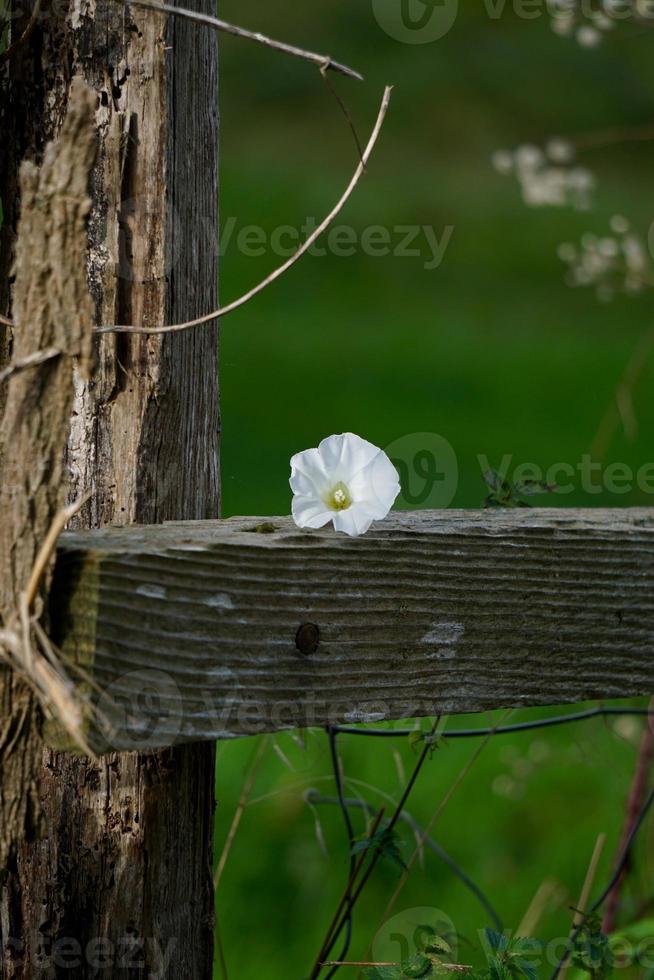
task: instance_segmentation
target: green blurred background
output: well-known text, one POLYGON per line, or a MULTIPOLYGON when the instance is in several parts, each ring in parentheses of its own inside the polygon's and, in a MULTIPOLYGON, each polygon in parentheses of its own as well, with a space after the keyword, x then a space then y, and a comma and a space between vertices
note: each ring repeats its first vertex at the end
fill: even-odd
MULTIPOLYGON (((652 459, 652 360, 647 361, 632 394, 636 426, 618 424, 597 442, 597 434, 625 367, 651 324, 651 294, 599 303, 592 291, 566 287, 556 246, 589 232, 605 235, 611 215, 622 213, 646 240, 652 213, 652 145, 647 142, 614 143, 578 154, 578 163, 593 170, 599 182, 592 210, 525 208, 515 178, 499 176, 490 164, 493 151, 566 135, 649 123, 653 90, 651 33, 629 22, 590 51, 552 33, 547 15, 524 20, 507 4, 501 17, 491 18, 483 4, 461 3, 451 31, 434 43, 407 45, 388 36, 376 21, 371 3, 225 0, 219 14, 227 20, 336 57, 364 73, 364 84, 331 75, 364 141, 370 131, 385 82, 395 86, 388 118, 366 176, 337 222, 357 229, 415 224, 454 229, 440 267, 425 270, 423 257, 307 256, 266 292, 222 323, 223 513, 288 514, 288 458, 331 433, 351 430, 384 447, 411 433, 438 432, 454 446, 460 473, 453 506, 479 507, 485 494, 478 454, 497 464, 505 453, 517 463, 571 463, 601 444, 601 462, 620 461, 635 469, 652 459)), ((642 724, 625 720, 497 739, 484 750, 434 828, 434 835, 489 895, 508 927, 516 928, 545 880, 536 932, 542 939, 565 934, 599 832, 609 834, 595 888, 599 890, 613 858, 642 724)), ((329 804, 311 809, 302 796, 309 786, 334 794, 324 734, 272 736, 262 747, 253 787, 221 879, 217 899, 220 934, 229 977, 290 980, 306 977, 347 876, 347 846, 339 812, 329 804)), ((281 262, 269 249, 255 259, 239 249, 237 235, 244 226, 297 226, 327 213, 346 185, 357 161, 353 137, 334 99, 313 66, 232 38, 221 41, 222 225, 233 230, 222 257, 222 300, 227 303, 281 262)), ((463 938, 460 959, 476 962, 477 930, 489 922, 485 912, 435 855, 426 854, 401 895, 396 909, 433 905, 449 915, 463 938)), ((407 741, 341 739, 348 792, 381 804, 383 792, 397 799, 415 757, 407 741)), ((221 852, 258 741, 220 743, 217 773, 217 854, 221 852)), ((437 752, 420 779, 408 809, 426 824, 477 745, 458 741, 437 752)), ((398 877, 395 867, 380 865, 357 914, 351 957, 365 957, 398 877)), ((578 486, 573 494, 536 501, 559 506, 649 505, 650 497, 636 489, 624 495, 587 494, 578 486)), ((635 914, 653 864, 644 840, 639 870, 626 892, 625 918, 635 914)), ((412 836, 405 828, 403 854, 412 853, 412 836)), ((462 720, 488 724, 488 716, 462 720)))

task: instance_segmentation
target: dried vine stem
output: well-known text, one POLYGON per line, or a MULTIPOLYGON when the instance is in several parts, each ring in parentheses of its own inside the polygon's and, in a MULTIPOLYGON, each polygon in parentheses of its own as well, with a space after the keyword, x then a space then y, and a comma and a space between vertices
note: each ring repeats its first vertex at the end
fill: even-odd
MULTIPOLYGON (((502 921, 488 899, 477 885, 453 859, 449 854, 435 839, 428 835, 424 836, 424 829, 407 810, 403 810, 399 819, 409 827, 417 840, 424 841, 425 845, 439 857, 471 892, 477 899, 493 924, 493 928, 500 932, 504 931, 502 921)), ((311 806, 328 805, 341 806, 341 800, 337 797, 324 796, 314 789, 310 788, 304 794, 305 801, 311 806)), ((379 809, 364 799, 352 797, 343 800, 347 808, 363 810, 373 818, 378 814, 379 809)))
POLYGON ((36 0, 30 19, 21 35, 4 51, 0 53, 0 65, 6 64, 20 47, 29 39, 38 21, 41 8, 41 0, 36 0))
POLYGON ((617 865, 608 883, 600 895, 587 910, 583 910, 582 922, 572 930, 565 948, 551 975, 550 980, 558 980, 562 970, 570 957, 575 943, 588 919, 602 907, 622 875, 630 858, 632 847, 647 816, 654 803, 654 785, 650 790, 644 802, 637 815, 619 858, 617 865))
POLYGON ((632 404, 633 395, 642 377, 654 347, 654 327, 650 327, 638 340, 620 379, 617 384, 595 434, 589 450, 590 455, 595 459, 603 460, 622 419, 626 436, 634 437, 635 422, 632 404))
MULTIPOLYGON (((406 868, 401 875, 400 880, 387 905, 380 921, 380 925, 390 917, 401 892, 407 881, 412 867, 425 845, 426 841, 434 826, 458 788, 464 780, 495 733, 496 728, 485 735, 473 754, 461 770, 439 804, 426 826, 422 836, 407 863, 406 868)), ((508 710, 503 716, 510 714, 508 710)), ((426 743, 425 750, 429 747, 426 743)))
POLYGON ((39 620, 41 608, 36 602, 40 585, 53 556, 59 536, 68 523, 88 500, 91 494, 86 494, 73 504, 60 510, 55 517, 37 555, 26 588, 18 596, 18 607, 14 616, 7 619, 7 627, 0 631, 0 659, 25 681, 36 696, 45 714, 60 723, 78 746, 89 756, 95 757, 84 735, 85 705, 76 692, 75 686, 67 674, 39 620))
MULTIPOLYGON (((598 835, 582 887, 581 893, 576 906, 576 910, 573 919, 573 928, 578 928, 582 926, 584 921, 584 915, 581 910, 585 909, 588 903, 597 871, 606 842, 607 838, 607 834, 603 832, 598 835)), ((560 980, 564 980, 567 974, 570 961, 569 959, 562 969, 560 976, 560 980)))
MULTIPOLYGON (((344 908, 352 904, 352 891, 369 854, 364 850, 354 865, 347 882, 346 886, 330 924, 322 946, 314 965, 311 977, 317 976, 322 968, 326 963, 322 961, 328 955, 343 927, 340 923, 340 918, 344 908)), ((371 826, 369 833, 371 839, 377 833, 385 812, 383 806, 378 812, 371 826)), ((346 916, 350 913, 348 908, 346 916)))
POLYGON ((363 156, 363 151, 355 125, 349 110, 346 104, 330 80, 328 74, 328 66, 325 65, 320 68, 321 75, 329 92, 334 99, 347 122, 354 139, 359 159, 362 160, 363 156))
MULTIPOLYGON (((342 931, 351 920, 352 912, 372 873, 381 855, 380 849, 375 849, 363 875, 359 878, 360 865, 356 868, 357 873, 352 875, 331 926, 328 931, 320 951, 309 976, 309 980, 317 980, 342 931), (343 911, 343 904, 347 904, 347 908, 343 911), (353 891, 355 881, 358 887, 353 891)), ((391 834, 399 820, 425 762, 432 752, 432 746, 426 738, 421 753, 399 801, 385 829, 386 833, 391 834)), ((382 808, 378 813, 369 836, 372 841, 381 822, 384 811, 382 808)), ((430 733, 432 737, 437 733, 441 719, 440 715, 435 719, 430 733)), ((333 967, 329 977, 339 968, 333 967)), ((361 856, 365 858, 367 852, 365 850, 361 856)), ((332 728, 332 738, 336 737, 332 728)), ((340 785, 337 777, 337 786, 340 785)))
MULTIPOLYGON (((358 138, 350 116, 343 102, 328 82, 326 72, 334 70, 361 80, 363 76, 330 58, 272 40, 261 34, 253 33, 206 15, 159 3, 154 0, 114 0, 119 3, 172 13, 211 27, 254 40, 266 45, 314 62, 319 65, 321 72, 345 115, 352 130, 360 157, 360 163, 345 192, 328 215, 289 259, 253 288, 224 307, 190 321, 167 326, 148 328, 135 325, 106 325, 92 329, 95 334, 119 333, 156 334, 179 332, 217 320, 242 306, 282 275, 307 251, 339 214, 365 172, 366 166, 378 137, 389 105, 392 87, 386 85, 377 119, 366 149, 361 152, 358 138)), ((0 313, 0 323, 13 328, 16 323, 0 313)))
POLYGON ((251 762, 243 784, 236 810, 219 860, 214 875, 214 890, 217 891, 222 877, 223 872, 239 826, 254 784, 261 759, 269 743, 270 736, 266 735, 261 740, 253 753, 251 762))
MULTIPOLYGON (((634 773, 628 797, 624 822, 620 842, 619 853, 628 839, 648 788, 649 775, 654 757, 654 728, 650 725, 646 725, 643 730, 634 773)), ((614 931, 620 902, 620 895, 629 867, 625 867, 624 872, 617 880, 615 886, 608 896, 602 929, 608 935, 614 931)), ((578 907, 583 908, 585 903, 580 902, 578 907)))
POLYGON ((15 360, 0 372, 0 384, 4 383, 14 374, 19 371, 32 367, 38 366, 62 354, 61 350, 56 347, 49 347, 43 350, 39 350, 22 358, 15 360))
POLYGON ((334 60, 329 56, 309 51, 287 43, 275 40, 259 32, 253 32, 212 16, 176 6, 157 2, 157 0, 116 0, 124 4, 171 14, 210 27, 216 31, 225 33, 258 43, 270 48, 302 59, 316 64, 319 68, 333 71, 358 80, 363 80, 363 76, 352 68, 334 60))
MULTIPOLYGON (((387 86, 384 91, 376 122, 359 164, 344 193, 329 213, 303 243, 293 255, 254 287, 230 303, 201 317, 178 324, 151 328, 133 325, 124 325, 104 326, 95 328, 94 332, 100 334, 119 332, 137 334, 160 334, 184 331, 216 320, 238 309, 279 278, 310 249, 313 244, 333 221, 347 202, 364 173, 369 159, 376 143, 386 115, 393 86, 387 86)), ((140 4, 146 0, 137 0, 140 4)))

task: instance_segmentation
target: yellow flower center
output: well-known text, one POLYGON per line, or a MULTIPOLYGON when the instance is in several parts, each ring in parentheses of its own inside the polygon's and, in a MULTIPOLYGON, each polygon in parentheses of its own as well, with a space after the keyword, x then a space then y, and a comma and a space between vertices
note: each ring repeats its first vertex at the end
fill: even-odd
POLYGON ((349 508, 352 503, 352 498, 346 485, 341 480, 325 495, 325 502, 329 508, 336 511, 340 511, 349 508))

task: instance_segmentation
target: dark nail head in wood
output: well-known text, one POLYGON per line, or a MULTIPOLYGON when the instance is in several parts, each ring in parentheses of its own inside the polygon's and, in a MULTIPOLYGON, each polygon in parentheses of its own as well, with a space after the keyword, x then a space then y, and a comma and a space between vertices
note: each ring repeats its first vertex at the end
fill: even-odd
POLYGON ((296 647, 302 654, 307 655, 313 654, 319 645, 320 635, 319 627, 312 623, 304 623, 298 627, 296 635, 296 647))

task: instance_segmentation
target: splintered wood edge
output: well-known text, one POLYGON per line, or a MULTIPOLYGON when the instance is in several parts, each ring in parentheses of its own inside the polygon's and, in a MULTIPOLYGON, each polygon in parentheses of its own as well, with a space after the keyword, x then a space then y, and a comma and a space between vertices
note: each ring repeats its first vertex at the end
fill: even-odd
POLYGON ((67 658, 89 670, 97 690, 87 688, 104 723, 89 732, 98 751, 147 748, 293 728, 388 720, 490 709, 648 695, 654 692, 654 510, 398 511, 358 539, 325 530, 299 531, 289 518, 238 517, 223 521, 170 523, 65 534, 61 541, 51 603, 54 637, 67 658))

